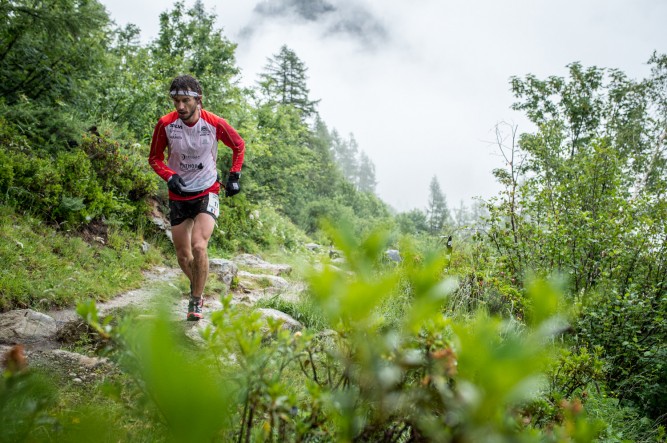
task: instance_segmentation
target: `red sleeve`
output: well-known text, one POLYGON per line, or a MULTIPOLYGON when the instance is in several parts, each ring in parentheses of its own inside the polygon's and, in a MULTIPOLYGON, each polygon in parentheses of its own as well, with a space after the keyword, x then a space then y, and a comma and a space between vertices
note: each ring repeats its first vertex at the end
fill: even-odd
POLYGON ((216 125, 216 138, 221 141, 233 151, 230 172, 240 172, 244 161, 245 145, 244 141, 233 127, 222 118, 219 118, 216 125))
POLYGON ((160 119, 156 125, 153 133, 149 157, 149 163, 150 165, 160 177, 167 181, 175 172, 166 165, 164 161, 165 157, 164 152, 167 146, 167 136, 163 119, 160 119))

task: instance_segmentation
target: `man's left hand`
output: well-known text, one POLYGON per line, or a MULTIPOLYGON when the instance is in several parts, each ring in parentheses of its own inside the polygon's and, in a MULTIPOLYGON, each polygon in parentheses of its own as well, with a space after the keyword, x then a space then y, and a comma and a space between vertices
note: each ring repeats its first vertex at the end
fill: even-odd
POLYGON ((239 193, 240 191, 239 178, 240 180, 240 172, 230 172, 228 178, 227 182, 225 186, 225 192, 227 197, 233 196, 239 193))

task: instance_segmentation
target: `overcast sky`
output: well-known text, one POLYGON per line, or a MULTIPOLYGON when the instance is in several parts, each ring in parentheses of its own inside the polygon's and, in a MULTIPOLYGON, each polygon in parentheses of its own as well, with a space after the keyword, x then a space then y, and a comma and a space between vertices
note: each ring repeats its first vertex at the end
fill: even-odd
MULTIPOLYGON (((276 54, 284 43, 307 65, 312 99, 321 99, 318 110, 326 124, 346 138, 351 133, 376 166, 377 194, 396 210, 426 209, 431 178, 436 176, 451 208, 471 204, 473 197, 489 198, 500 190, 490 171, 503 165, 494 144, 496 124, 504 121, 518 125, 519 133, 532 130, 522 115, 510 110, 513 99, 509 89, 509 77, 534 74, 541 78, 566 75, 566 65, 577 60, 586 66, 618 68, 637 80, 650 74, 646 62, 654 51, 667 54, 667 0, 459 0, 203 0, 207 10, 216 14, 226 37, 239 45, 236 54, 244 85, 254 85, 269 56, 276 54)), ((121 26, 131 22, 140 27, 144 43, 157 37, 160 13, 173 7, 173 3, 155 0, 102 0, 114 21, 121 26)), ((187 10, 195 1, 184 1, 187 10)))

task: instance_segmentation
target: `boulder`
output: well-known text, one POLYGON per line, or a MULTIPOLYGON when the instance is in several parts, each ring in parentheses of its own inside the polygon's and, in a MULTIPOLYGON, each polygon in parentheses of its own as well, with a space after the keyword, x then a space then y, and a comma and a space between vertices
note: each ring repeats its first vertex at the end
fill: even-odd
POLYGON ((29 309, 15 310, 0 314, 0 342, 9 343, 17 343, 24 342, 28 343, 43 340, 53 339, 57 333, 58 329, 55 319, 45 314, 29 309))
POLYGON ((402 261, 402 258, 399 251, 395 249, 389 249, 385 251, 385 253, 386 257, 390 260, 398 263, 402 261))
POLYGON ((149 200, 150 209, 151 211, 149 217, 152 222, 161 230, 165 232, 170 241, 174 242, 173 241, 170 222, 167 216, 162 212, 161 208, 161 204, 154 197, 149 200))
POLYGON ((299 331, 303 329, 303 325, 298 321, 289 315, 285 313, 275 309, 265 308, 261 308, 257 310, 261 315, 261 318, 265 320, 269 318, 282 321, 282 328, 294 332, 299 331))
POLYGON ((291 266, 284 264, 277 264, 269 263, 254 255, 250 254, 241 254, 232 259, 238 266, 245 266, 250 268, 257 269, 268 272, 274 275, 289 275, 292 270, 291 266))
POLYGON ((267 274, 253 274, 249 272, 245 271, 238 271, 238 278, 247 282, 250 282, 252 287, 255 289, 264 289, 270 287, 278 289, 284 289, 288 287, 289 283, 283 278, 278 276, 267 274))
POLYGON ((232 261, 224 259, 219 258, 209 259, 209 268, 210 272, 216 274, 225 285, 229 288, 234 278, 238 273, 238 266, 232 261))

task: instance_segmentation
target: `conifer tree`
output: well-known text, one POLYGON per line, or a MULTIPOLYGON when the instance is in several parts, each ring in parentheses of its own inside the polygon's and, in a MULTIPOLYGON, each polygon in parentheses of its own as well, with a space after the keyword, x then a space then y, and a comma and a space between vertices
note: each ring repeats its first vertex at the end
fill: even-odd
POLYGON ((434 234, 438 233, 448 222, 450 218, 449 210, 447 206, 446 198, 442 191, 436 176, 433 176, 430 184, 430 188, 427 212, 428 216, 428 222, 429 230, 434 234))
POLYGON ((362 151, 359 155, 359 164, 357 180, 358 191, 365 192, 375 193, 377 182, 375 172, 375 166, 368 156, 362 151))
POLYGON ((0 22, 0 94, 8 105, 23 99, 39 101, 45 104, 69 102, 90 93, 86 88, 103 63, 108 34, 109 19, 102 5, 97 2, 79 2, 71 0, 34 2, 25 0, 0 2, 0 13, 3 18, 0 22))
POLYGON ((264 72, 260 74, 260 88, 269 103, 281 105, 290 105, 301 111, 305 118, 312 116, 316 113, 315 107, 319 100, 314 101, 310 99, 307 84, 307 68, 294 51, 283 45, 278 54, 268 59, 264 72))
POLYGON ((334 129, 331 134, 332 142, 332 149, 336 163, 340 168, 344 175, 351 183, 356 184, 357 180, 359 167, 357 159, 358 151, 358 145, 353 134, 350 134, 349 140, 342 139, 336 129, 334 129))

